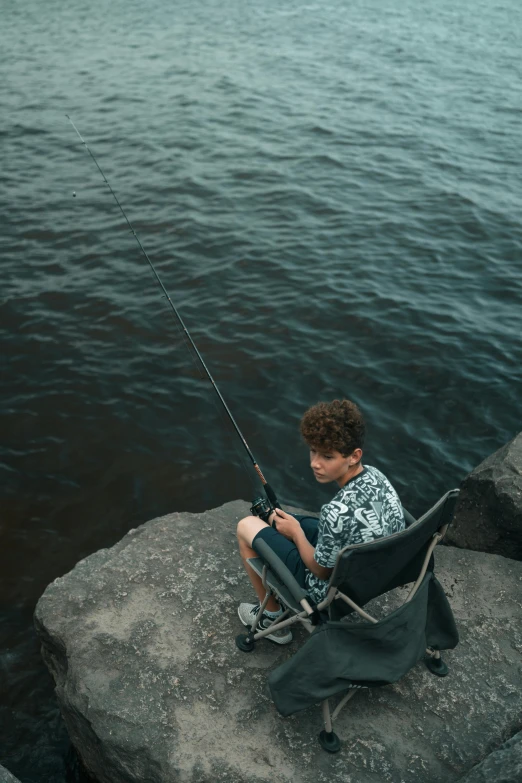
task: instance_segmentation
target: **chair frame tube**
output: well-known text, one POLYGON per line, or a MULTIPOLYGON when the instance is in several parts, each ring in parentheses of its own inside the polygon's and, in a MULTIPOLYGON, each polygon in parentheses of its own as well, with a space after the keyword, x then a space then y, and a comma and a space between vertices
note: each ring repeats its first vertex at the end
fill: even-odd
POLYGON ((334 710, 331 716, 333 722, 348 701, 356 695, 357 691, 363 688, 351 688, 345 696, 341 700, 334 710))
POLYGON ((414 597, 426 573, 429 561, 434 550, 437 544, 442 540, 443 536, 438 532, 433 535, 433 539, 427 552, 419 575, 404 603, 409 602, 414 597))
POLYGON ((330 714, 329 700, 325 699, 322 703, 322 708, 323 718, 325 730, 328 734, 331 734, 333 730, 331 712, 330 714))

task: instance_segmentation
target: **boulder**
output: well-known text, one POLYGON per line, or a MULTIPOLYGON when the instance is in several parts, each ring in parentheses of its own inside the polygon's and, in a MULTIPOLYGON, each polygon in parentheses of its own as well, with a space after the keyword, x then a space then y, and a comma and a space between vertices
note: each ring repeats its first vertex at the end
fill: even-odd
POLYGON ((505 557, 522 560, 522 432, 514 439, 487 458, 465 478, 462 484, 454 519, 446 537, 447 542, 459 547, 503 555, 505 557))
POLYGON ((421 662, 395 686, 361 691, 341 713, 334 724, 343 744, 339 755, 322 751, 316 739, 322 726, 320 710, 316 706, 283 720, 276 712, 267 687, 267 673, 291 655, 307 634, 299 628, 292 643, 284 648, 264 640, 248 655, 235 648, 235 635, 243 630, 237 616, 237 603, 254 597, 236 551, 235 523, 249 511, 246 503, 238 500, 204 513, 176 513, 152 521, 129 533, 112 548, 99 551, 78 563, 71 572, 51 583, 37 604, 35 619, 45 661, 56 682, 56 693, 71 739, 89 772, 101 783, 239 783, 248 779, 252 783, 406 783, 455 781, 518 730, 521 710, 520 677, 522 642, 520 595, 522 563, 493 555, 447 547, 437 550, 437 573, 453 606, 461 637, 460 646, 444 655, 451 671, 447 678, 434 677, 421 662))
POLYGON ((6 769, 0 764, 0 783, 20 783, 20 781, 16 778, 6 769))
POLYGON ((522 779, 522 732, 519 732, 475 767, 462 779, 461 783, 520 783, 522 779))

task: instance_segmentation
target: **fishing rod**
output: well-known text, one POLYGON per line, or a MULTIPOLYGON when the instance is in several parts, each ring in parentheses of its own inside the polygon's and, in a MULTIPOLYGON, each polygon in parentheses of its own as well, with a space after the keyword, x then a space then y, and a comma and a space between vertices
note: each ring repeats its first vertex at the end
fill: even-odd
POLYGON ((267 521, 272 510, 280 505, 273 489, 266 480, 263 474, 220 391, 180 315, 142 244, 123 208, 94 155, 69 115, 65 114, 69 121, 94 162, 115 200, 123 216, 138 244, 141 251, 149 265, 185 335, 204 370, 243 445, 262 484, 268 500, 268 505, 262 497, 254 499, 252 503, 251 512, 267 521))

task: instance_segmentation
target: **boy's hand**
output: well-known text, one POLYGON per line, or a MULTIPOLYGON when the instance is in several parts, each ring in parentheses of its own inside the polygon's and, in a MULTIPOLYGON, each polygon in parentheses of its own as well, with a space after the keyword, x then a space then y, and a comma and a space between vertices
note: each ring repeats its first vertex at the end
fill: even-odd
POLYGON ((301 528, 299 521, 294 517, 278 508, 276 508, 274 513, 270 517, 270 521, 271 525, 275 521, 276 530, 289 540, 294 541, 295 534, 302 529, 301 528))

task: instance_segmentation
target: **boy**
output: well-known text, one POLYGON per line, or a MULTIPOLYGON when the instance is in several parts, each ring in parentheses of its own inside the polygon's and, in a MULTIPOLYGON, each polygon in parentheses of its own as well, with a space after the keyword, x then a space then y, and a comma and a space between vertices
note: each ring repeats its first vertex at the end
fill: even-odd
MULTIPOLYGON (((256 540, 262 538, 278 555, 294 575, 299 584, 307 590, 311 599, 317 603, 325 598, 328 584, 339 550, 351 544, 365 543, 397 532, 405 528, 403 509, 396 492, 386 477, 376 468, 362 465, 365 425, 363 416, 356 404, 346 399, 313 405, 304 415, 300 425, 301 433, 310 450, 310 465, 318 483, 336 482, 340 488, 332 500, 321 508, 320 518, 295 517, 277 508, 269 517, 269 525, 256 516, 245 517, 238 523, 237 532, 240 554, 245 568, 260 602, 264 600, 265 592, 261 580, 245 561, 256 556, 256 540), (271 526, 275 518, 276 528, 271 526)), ((260 622, 260 629, 266 629, 283 611, 271 595, 260 622)), ((250 626, 256 617, 260 604, 241 603, 238 610, 240 620, 246 626, 250 626)), ((279 644, 287 644, 293 640, 290 629, 282 629, 265 637, 279 644)))

